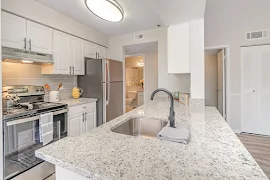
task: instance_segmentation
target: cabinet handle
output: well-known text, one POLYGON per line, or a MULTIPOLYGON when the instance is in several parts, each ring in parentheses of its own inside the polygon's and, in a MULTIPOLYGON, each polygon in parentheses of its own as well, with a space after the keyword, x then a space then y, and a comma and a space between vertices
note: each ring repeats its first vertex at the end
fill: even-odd
POLYGON ((31 38, 29 41, 29 49, 31 52, 31 38))
POLYGON ((69 68, 70 73, 71 75, 71 65, 69 68))
POLYGON ((27 46, 26 48, 26 38, 24 38, 24 48, 26 51, 27 46))
POLYGON ((98 54, 98 60, 100 57, 98 52, 98 54))
POLYGON ((73 76, 74 74, 74 66, 72 67, 73 69, 73 76))
POLYGON ((96 54, 96 59, 98 59, 97 55, 97 51, 96 54))
POLYGON ((85 113, 83 113, 83 119, 82 119, 84 123, 85 116, 85 113))

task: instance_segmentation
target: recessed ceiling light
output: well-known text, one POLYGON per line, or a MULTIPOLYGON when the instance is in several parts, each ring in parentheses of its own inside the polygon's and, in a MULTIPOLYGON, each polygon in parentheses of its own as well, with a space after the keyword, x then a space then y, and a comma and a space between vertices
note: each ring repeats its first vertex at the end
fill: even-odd
POLYGON ((85 0, 85 3, 88 9, 94 14, 100 18, 111 22, 118 22, 122 20, 124 16, 124 12, 122 8, 116 1, 112 0, 85 0))

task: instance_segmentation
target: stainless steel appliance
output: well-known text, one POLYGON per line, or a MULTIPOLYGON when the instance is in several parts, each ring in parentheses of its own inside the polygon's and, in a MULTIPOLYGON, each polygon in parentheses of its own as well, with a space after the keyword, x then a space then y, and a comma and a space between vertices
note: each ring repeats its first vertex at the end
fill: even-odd
POLYGON ((6 47, 2 47, 2 60, 6 62, 15 62, 19 63, 25 61, 32 61, 36 63, 54 63, 53 58, 51 54, 44 54, 31 51, 24 50, 11 48, 6 47))
POLYGON ((101 125, 123 114, 123 71, 122 62, 108 59, 85 59, 85 71, 86 75, 82 76, 78 76, 78 86, 83 89, 82 97, 96 98, 98 99, 97 104, 97 126, 101 125))
POLYGON ((43 95, 44 97, 44 88, 41 86, 4 86, 2 89, 2 97, 4 101, 6 96, 12 97, 17 96, 19 97, 18 102, 11 107, 3 108, 3 125, 4 163, 4 179, 20 180, 23 179, 40 180, 45 178, 52 174, 55 170, 54 165, 47 163, 34 156, 35 151, 43 146, 39 139, 39 119, 41 114, 52 112, 53 114, 53 142, 58 140, 67 136, 67 114, 68 110, 66 104, 52 103, 44 102, 43 95))

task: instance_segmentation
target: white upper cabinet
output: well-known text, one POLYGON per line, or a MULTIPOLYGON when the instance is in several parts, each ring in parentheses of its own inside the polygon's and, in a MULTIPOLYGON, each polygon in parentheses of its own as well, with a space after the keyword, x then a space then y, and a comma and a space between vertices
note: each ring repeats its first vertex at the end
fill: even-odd
POLYGON ((38 52, 46 54, 52 54, 52 33, 53 35, 52 29, 42 25, 29 21, 27 21, 27 38, 28 42, 27 45, 27 49, 31 51, 38 52))
POLYGON ((7 13, 2 11, 2 36, 2 46, 7 47, 26 50, 26 19, 7 13))
POLYGON ((59 74, 78 75, 84 75, 84 66, 83 45, 83 40, 80 39, 65 33, 55 30, 53 30, 53 52, 54 64, 49 66, 45 65, 42 68, 42 73, 45 74, 59 74))
POLYGON ((186 23, 179 24, 175 25, 172 25, 168 27, 167 42, 167 51, 168 69, 168 73, 190 73, 190 23, 188 22, 186 23))
POLYGON ((107 48, 103 47, 87 41, 84 41, 84 57, 98 59, 107 58, 107 48))
POLYGON ((32 22, 20 17, 16 16, 12 14, 8 13, 2 11, 2 46, 7 47, 26 50, 41 53, 48 54, 52 54, 52 29, 42 25, 32 22))
POLYGON ((72 67, 72 74, 75 75, 84 75, 84 64, 83 47, 83 40, 80 39, 75 37, 70 37, 70 64, 72 67))
POLYGON ((97 46, 98 59, 107 58, 107 48, 101 46, 97 46))
MULTIPOLYGON (((53 49, 54 67, 54 71, 52 72, 48 72, 48 74, 71 74, 72 72, 72 66, 70 63, 70 36, 67 34, 57 31, 53 31, 53 49)), ((47 74, 46 71, 45 74, 47 74)))
POLYGON ((84 57, 91 58, 92 58, 96 59, 97 57, 97 45, 93 43, 86 41, 84 41, 83 44, 84 48, 83 46, 84 50, 84 57))

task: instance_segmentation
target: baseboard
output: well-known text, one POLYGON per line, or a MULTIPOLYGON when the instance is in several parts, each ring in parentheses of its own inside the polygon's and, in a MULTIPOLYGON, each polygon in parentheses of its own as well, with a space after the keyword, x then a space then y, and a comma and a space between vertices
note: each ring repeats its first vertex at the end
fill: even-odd
POLYGON ((242 131, 234 129, 232 129, 234 133, 238 134, 242 133, 242 131))

